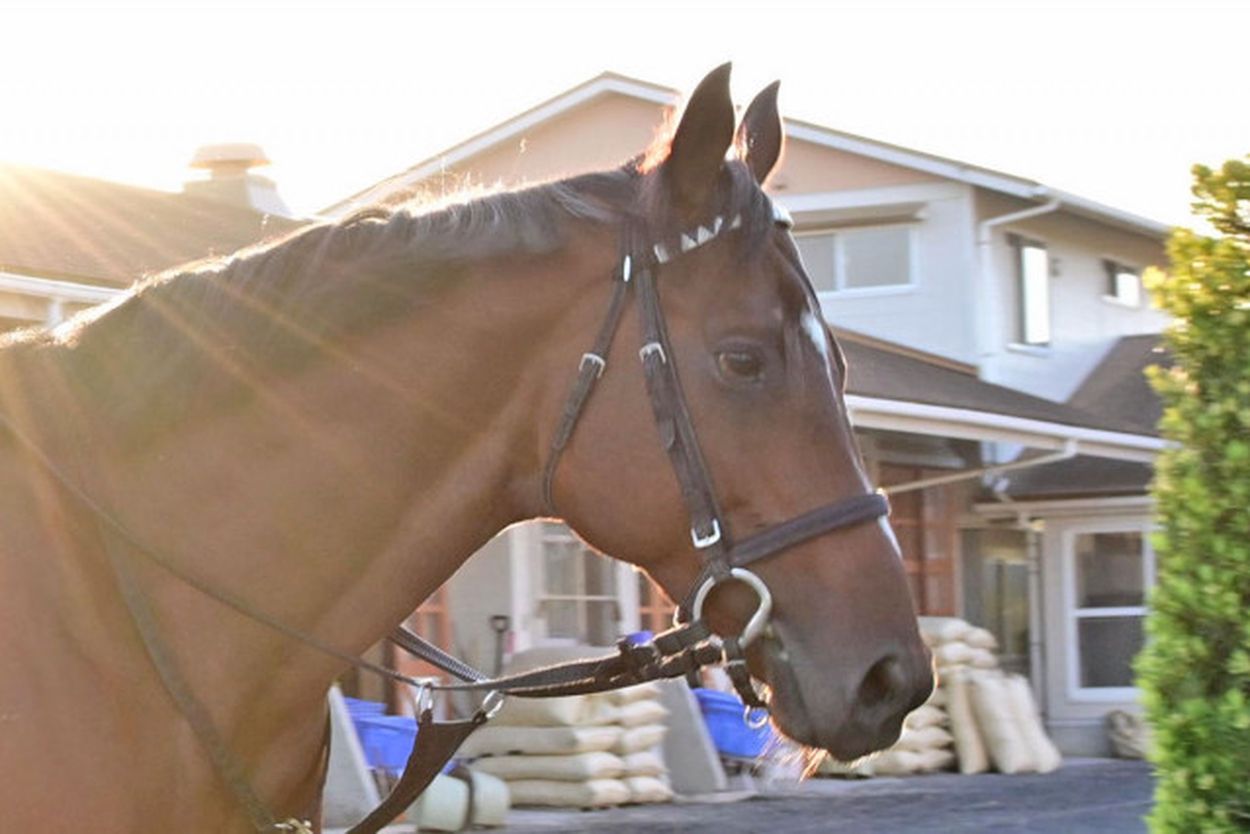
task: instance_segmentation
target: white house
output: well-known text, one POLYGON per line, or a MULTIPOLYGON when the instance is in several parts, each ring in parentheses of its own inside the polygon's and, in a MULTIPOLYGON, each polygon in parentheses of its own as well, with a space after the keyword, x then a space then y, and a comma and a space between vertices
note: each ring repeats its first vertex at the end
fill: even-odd
MULTIPOLYGON (((1106 711, 1136 704, 1127 662, 1140 642, 1144 592, 1151 580, 1151 507, 1143 489, 1161 443, 1151 422, 1115 406, 1116 388, 1135 384, 1148 401, 1138 362, 1124 360, 1125 349, 1152 344, 1165 319, 1147 305, 1139 280, 1144 267, 1164 264, 1165 225, 1036 182, 789 119, 787 153, 767 190, 795 216, 798 243, 825 310, 851 360, 849 405, 870 466, 892 495, 893 515, 917 603, 923 613, 963 615, 989 627, 1000 636, 1004 663, 1030 674, 1057 742, 1069 752, 1104 753, 1101 722, 1106 711)), ((413 618, 418 629, 488 669, 500 651, 553 642, 606 643, 634 629, 663 627, 670 607, 645 579, 626 566, 600 560, 557 523, 540 522, 509 529, 480 552, 413 618)), ((677 96, 672 90, 607 72, 326 209, 335 217, 371 203, 453 193, 467 185, 520 185, 618 164, 646 146, 677 96)))
MULTIPOLYGON (((964 615, 998 634, 1005 664, 1030 674, 1055 739, 1069 752, 1105 752, 1100 723, 1108 709, 1133 707, 1136 697, 1127 663, 1140 641, 1145 592, 1152 580, 1151 505, 1145 491, 1153 458, 1162 445, 1153 428, 1159 405, 1140 377, 1143 366, 1159 359, 1156 335, 1165 321, 1142 298, 1140 270, 1163 261, 1163 225, 1034 182, 792 120, 787 154, 768 189, 796 217, 798 244, 851 364, 849 405, 872 472, 892 492, 893 516, 916 602, 923 613, 964 615)), ((238 147, 200 155, 213 176, 184 194, 171 194, 13 166, 0 167, 0 328, 57 322, 76 309, 108 299, 140 274, 232 250, 299 225, 278 215, 272 184, 249 173, 259 149, 238 147)), ((551 642, 610 642, 621 633, 665 627, 672 608, 641 574, 590 553, 561 525, 545 522, 511 528, 482 549, 412 618, 419 631, 489 669, 500 652, 551 642)), ((677 93, 645 82, 605 73, 327 209, 329 217, 415 192, 439 195, 475 183, 521 184, 617 164, 646 146, 677 93)))

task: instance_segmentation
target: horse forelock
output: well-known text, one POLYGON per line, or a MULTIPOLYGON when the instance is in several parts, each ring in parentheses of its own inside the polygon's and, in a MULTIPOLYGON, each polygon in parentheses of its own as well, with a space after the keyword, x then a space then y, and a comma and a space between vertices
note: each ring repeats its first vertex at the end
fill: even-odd
MULTIPOLYGON (((745 162, 729 157, 723 166, 715 188, 707 203, 692 216, 685 216, 671 197, 662 168, 644 173, 640 167, 638 172, 644 175, 639 197, 639 215, 646 237, 654 241, 673 241, 679 234, 691 232, 699 225, 706 225, 719 216, 727 225, 733 218, 740 218, 741 224, 734 239, 739 259, 751 259, 759 255, 775 223, 769 198, 756 182, 745 162)), ((645 165, 645 157, 639 157, 634 164, 645 165)))

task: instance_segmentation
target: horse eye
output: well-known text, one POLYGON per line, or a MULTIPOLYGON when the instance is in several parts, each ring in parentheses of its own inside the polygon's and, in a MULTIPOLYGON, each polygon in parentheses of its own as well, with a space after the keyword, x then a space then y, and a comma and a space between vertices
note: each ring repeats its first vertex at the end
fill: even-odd
POLYGON ((751 382, 759 380, 763 373, 763 361, 759 354, 753 351, 745 350, 726 350, 717 352, 716 357, 719 370, 723 378, 732 381, 746 381, 751 382))

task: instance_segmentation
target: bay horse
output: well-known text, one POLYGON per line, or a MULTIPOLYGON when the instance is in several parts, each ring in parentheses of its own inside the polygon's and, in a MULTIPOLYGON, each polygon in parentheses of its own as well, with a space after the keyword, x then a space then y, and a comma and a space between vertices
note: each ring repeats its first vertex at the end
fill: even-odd
MULTIPOLYGON (((682 599, 704 571, 682 484, 665 458, 676 442, 651 413, 642 363, 635 354, 646 323, 628 314, 599 362, 606 369, 555 466, 548 466, 553 437, 630 235, 676 242, 690 228, 693 245, 656 271, 668 356, 726 529, 753 534, 826 503, 871 493, 842 398, 846 369, 790 236, 761 187, 783 152, 775 84, 756 97, 736 129, 726 64, 698 85, 671 137, 623 167, 428 211, 368 211, 211 264, 145 281, 119 300, 49 332, 11 336, 0 355, 0 827, 21 832, 243 832, 257 828, 214 767, 203 740, 160 680, 127 596, 137 597, 190 691, 274 819, 316 819, 325 762, 327 689, 345 665, 229 610, 193 586, 220 588, 267 615, 351 653, 361 653, 399 623, 495 533, 520 520, 557 515, 595 548, 643 568, 675 599, 682 599), (161 554, 188 582, 143 554, 161 554)), ((745 654, 753 675, 770 684, 773 721, 789 737, 847 759, 887 746, 933 684, 896 545, 886 519, 875 517, 787 545, 754 568, 772 596, 771 618, 745 654)), ((716 630, 735 635, 759 604, 749 587, 719 582, 702 604, 716 630)))

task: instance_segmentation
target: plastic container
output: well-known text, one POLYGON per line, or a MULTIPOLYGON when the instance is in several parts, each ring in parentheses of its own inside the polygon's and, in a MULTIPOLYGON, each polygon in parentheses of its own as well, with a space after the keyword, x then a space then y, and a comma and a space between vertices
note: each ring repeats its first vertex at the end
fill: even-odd
POLYGON ((747 723, 744 704, 735 695, 707 689, 695 689, 694 693, 699 703, 703 718, 713 742, 719 752, 726 755, 744 758, 756 758, 763 754, 773 742, 775 737, 771 726, 766 722, 756 728, 747 723))
POLYGON ((343 700, 350 716, 354 718, 358 716, 372 715, 373 716, 383 715, 385 711, 385 704, 381 702, 354 698, 343 695, 343 700))
POLYGON ((414 744, 417 731, 417 721, 411 717, 382 715, 352 715, 353 721, 368 763, 371 767, 385 770, 398 774, 404 769, 414 744))

